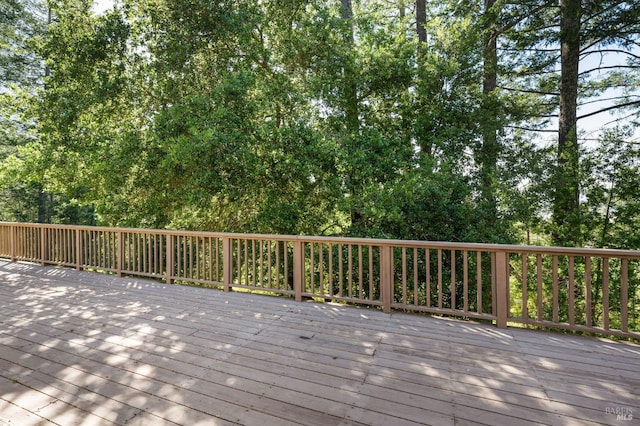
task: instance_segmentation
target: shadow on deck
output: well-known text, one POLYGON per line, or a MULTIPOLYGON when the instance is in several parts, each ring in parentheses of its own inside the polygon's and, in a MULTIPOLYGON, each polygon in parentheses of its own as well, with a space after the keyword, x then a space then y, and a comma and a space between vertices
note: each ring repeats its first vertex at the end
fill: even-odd
POLYGON ((177 424, 316 425, 353 424, 379 425, 450 424, 622 424, 640 420, 640 346, 607 340, 511 328, 505 330, 479 324, 320 303, 297 303, 290 299, 195 288, 0 260, 0 425, 73 424, 177 424))

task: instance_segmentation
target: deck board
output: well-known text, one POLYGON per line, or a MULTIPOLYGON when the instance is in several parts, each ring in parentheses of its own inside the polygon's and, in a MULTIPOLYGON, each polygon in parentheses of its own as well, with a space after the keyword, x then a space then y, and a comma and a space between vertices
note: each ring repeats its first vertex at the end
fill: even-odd
POLYGON ((274 425, 394 425, 547 424, 551 425, 622 424, 611 411, 618 409, 632 410, 635 423, 640 417, 640 346, 600 339, 511 328, 502 330, 489 325, 328 304, 295 302, 289 299, 165 284, 137 278, 127 278, 0 260, 0 424, 43 425, 219 424, 274 425))

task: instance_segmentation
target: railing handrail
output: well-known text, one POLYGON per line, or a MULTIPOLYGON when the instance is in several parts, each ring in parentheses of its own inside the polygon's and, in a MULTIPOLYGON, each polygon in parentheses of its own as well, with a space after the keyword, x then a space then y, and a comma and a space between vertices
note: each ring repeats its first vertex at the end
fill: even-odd
POLYGON ((582 248, 558 246, 544 246, 484 243, 456 242, 424 240, 409 240, 372 238, 302 235, 274 234, 203 231, 168 229, 116 227, 84 225, 47 224, 33 223, 8 222, 0 222, 0 225, 10 225, 57 229, 84 230, 172 235, 201 236, 225 238, 238 238, 252 240, 297 241, 325 243, 363 244, 377 246, 390 246, 423 247, 466 250, 471 251, 491 251, 513 253, 526 253, 533 254, 540 253, 563 256, 569 255, 626 258, 640 258, 640 250, 636 250, 601 248, 582 248))

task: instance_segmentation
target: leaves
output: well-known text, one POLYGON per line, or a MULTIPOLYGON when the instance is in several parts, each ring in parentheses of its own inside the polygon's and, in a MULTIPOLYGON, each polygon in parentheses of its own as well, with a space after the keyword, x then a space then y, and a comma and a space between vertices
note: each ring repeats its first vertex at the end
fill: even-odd
MULTIPOLYGON (((534 0, 516 5, 498 1, 486 12, 480 3, 426 1, 422 42, 407 2, 326 0, 314 2, 298 0, 276 1, 124 0, 103 15, 92 14, 89 0, 51 1, 53 22, 43 32, 22 22, 45 22, 22 1, 1 0, 8 28, 21 28, 13 42, 31 63, 29 72, 17 64, 3 80, 1 127, 5 136, 0 147, 0 187, 27 213, 19 218, 40 216, 39 200, 49 190, 51 221, 94 221, 100 224, 296 234, 333 234, 458 241, 526 241, 526 234, 550 235, 554 228, 548 219, 553 199, 554 149, 526 129, 546 128, 557 110, 560 79, 557 72, 559 17, 556 1, 534 0), (496 37, 497 65, 490 65, 486 40, 496 37), (488 89, 486 82, 494 71, 497 85, 488 89), (33 36, 27 43, 20 30, 33 36)), ((581 229, 590 245, 637 245, 631 225, 639 208, 633 203, 636 169, 622 158, 635 158, 622 142, 630 137, 620 132, 617 145, 606 138, 581 160, 581 229), (601 215, 609 197, 612 201, 606 221, 601 215), (618 181, 614 191, 607 184, 618 181)), ((581 60, 597 55, 591 49, 628 51, 626 66, 584 74, 579 82, 580 100, 586 103, 616 87, 625 89, 618 101, 634 112, 638 83, 633 45, 637 40, 635 9, 627 2, 585 2, 584 38, 594 41, 581 52, 581 60)), ((0 203, 1 218, 20 217, 6 208, 0 203)))

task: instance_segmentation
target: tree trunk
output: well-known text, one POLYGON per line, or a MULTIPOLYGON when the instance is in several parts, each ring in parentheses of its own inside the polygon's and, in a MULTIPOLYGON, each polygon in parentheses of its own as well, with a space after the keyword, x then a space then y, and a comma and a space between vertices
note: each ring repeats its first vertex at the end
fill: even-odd
MULTIPOLYGON (((38 223, 50 223, 51 219, 49 211, 50 210, 48 202, 50 198, 48 193, 43 189, 44 177, 42 182, 38 183, 38 223)), ((51 71, 49 67, 45 64, 44 70, 44 74, 45 80, 44 89, 47 90, 48 88, 46 85, 46 79, 51 75, 51 71)), ((51 25, 52 21, 52 11, 51 7, 47 7, 47 28, 51 25)), ((51 205, 52 208, 52 202, 51 205)))
MULTIPOLYGON (((416 0, 416 28, 419 42, 423 43, 427 41, 426 29, 423 27, 426 22, 426 0, 416 0)), ((418 49, 420 50, 420 46, 418 49)))
MULTIPOLYGON (((352 57, 349 53, 345 53, 344 61, 342 70, 343 76, 342 89, 344 98, 342 100, 345 117, 346 130, 345 141, 348 150, 360 149, 355 144, 358 138, 360 128, 359 107, 357 88, 357 78, 355 64, 352 57)), ((345 44, 347 52, 352 52, 354 48, 355 42, 353 23, 353 10, 351 0, 341 0, 341 18, 347 24, 343 34, 343 40, 345 44)), ((360 183, 353 177, 357 174, 354 165, 349 177, 350 182, 349 189, 351 200, 351 210, 350 214, 352 227, 363 223, 363 216, 355 204, 359 197, 359 189, 360 183)))
POLYGON ((497 88, 497 69, 498 65, 496 20, 499 12, 494 8, 495 0, 484 0, 483 57, 483 106, 482 143, 480 155, 481 193, 481 209, 485 228, 490 234, 496 229, 497 215, 497 209, 495 191, 495 184, 497 176, 497 160, 499 148, 497 135, 498 125, 498 107, 495 92, 497 88))
POLYGON ((560 31, 561 53, 561 72, 559 114, 559 126, 556 181, 553 216, 555 228, 553 235, 554 243, 558 245, 578 245, 580 240, 579 195, 579 155, 577 137, 577 111, 578 73, 580 46, 580 38, 581 0, 560 0, 561 22, 560 31))
MULTIPOLYGON (((351 56, 346 56, 343 66, 343 73, 344 109, 348 134, 356 135, 360 127, 359 116, 358 100, 357 93, 357 77, 355 74, 355 65, 351 60, 351 56)), ((341 0, 341 17, 347 24, 347 29, 343 35, 343 39, 346 46, 349 51, 353 51, 355 43, 353 25, 353 12, 351 0, 341 0)))
MULTIPOLYGON (((425 77, 423 71, 424 67, 427 37, 427 33, 425 28, 426 20, 426 0, 416 0, 415 5, 416 33, 418 42, 416 46, 418 87, 423 86, 425 77)), ((426 140, 420 127, 424 125, 423 119, 418 114, 415 125, 417 126, 416 138, 416 142, 419 147, 422 154, 429 156, 432 151, 432 147, 430 141, 426 140)), ((418 110, 422 109, 422 102, 420 98, 418 98, 418 110)))

